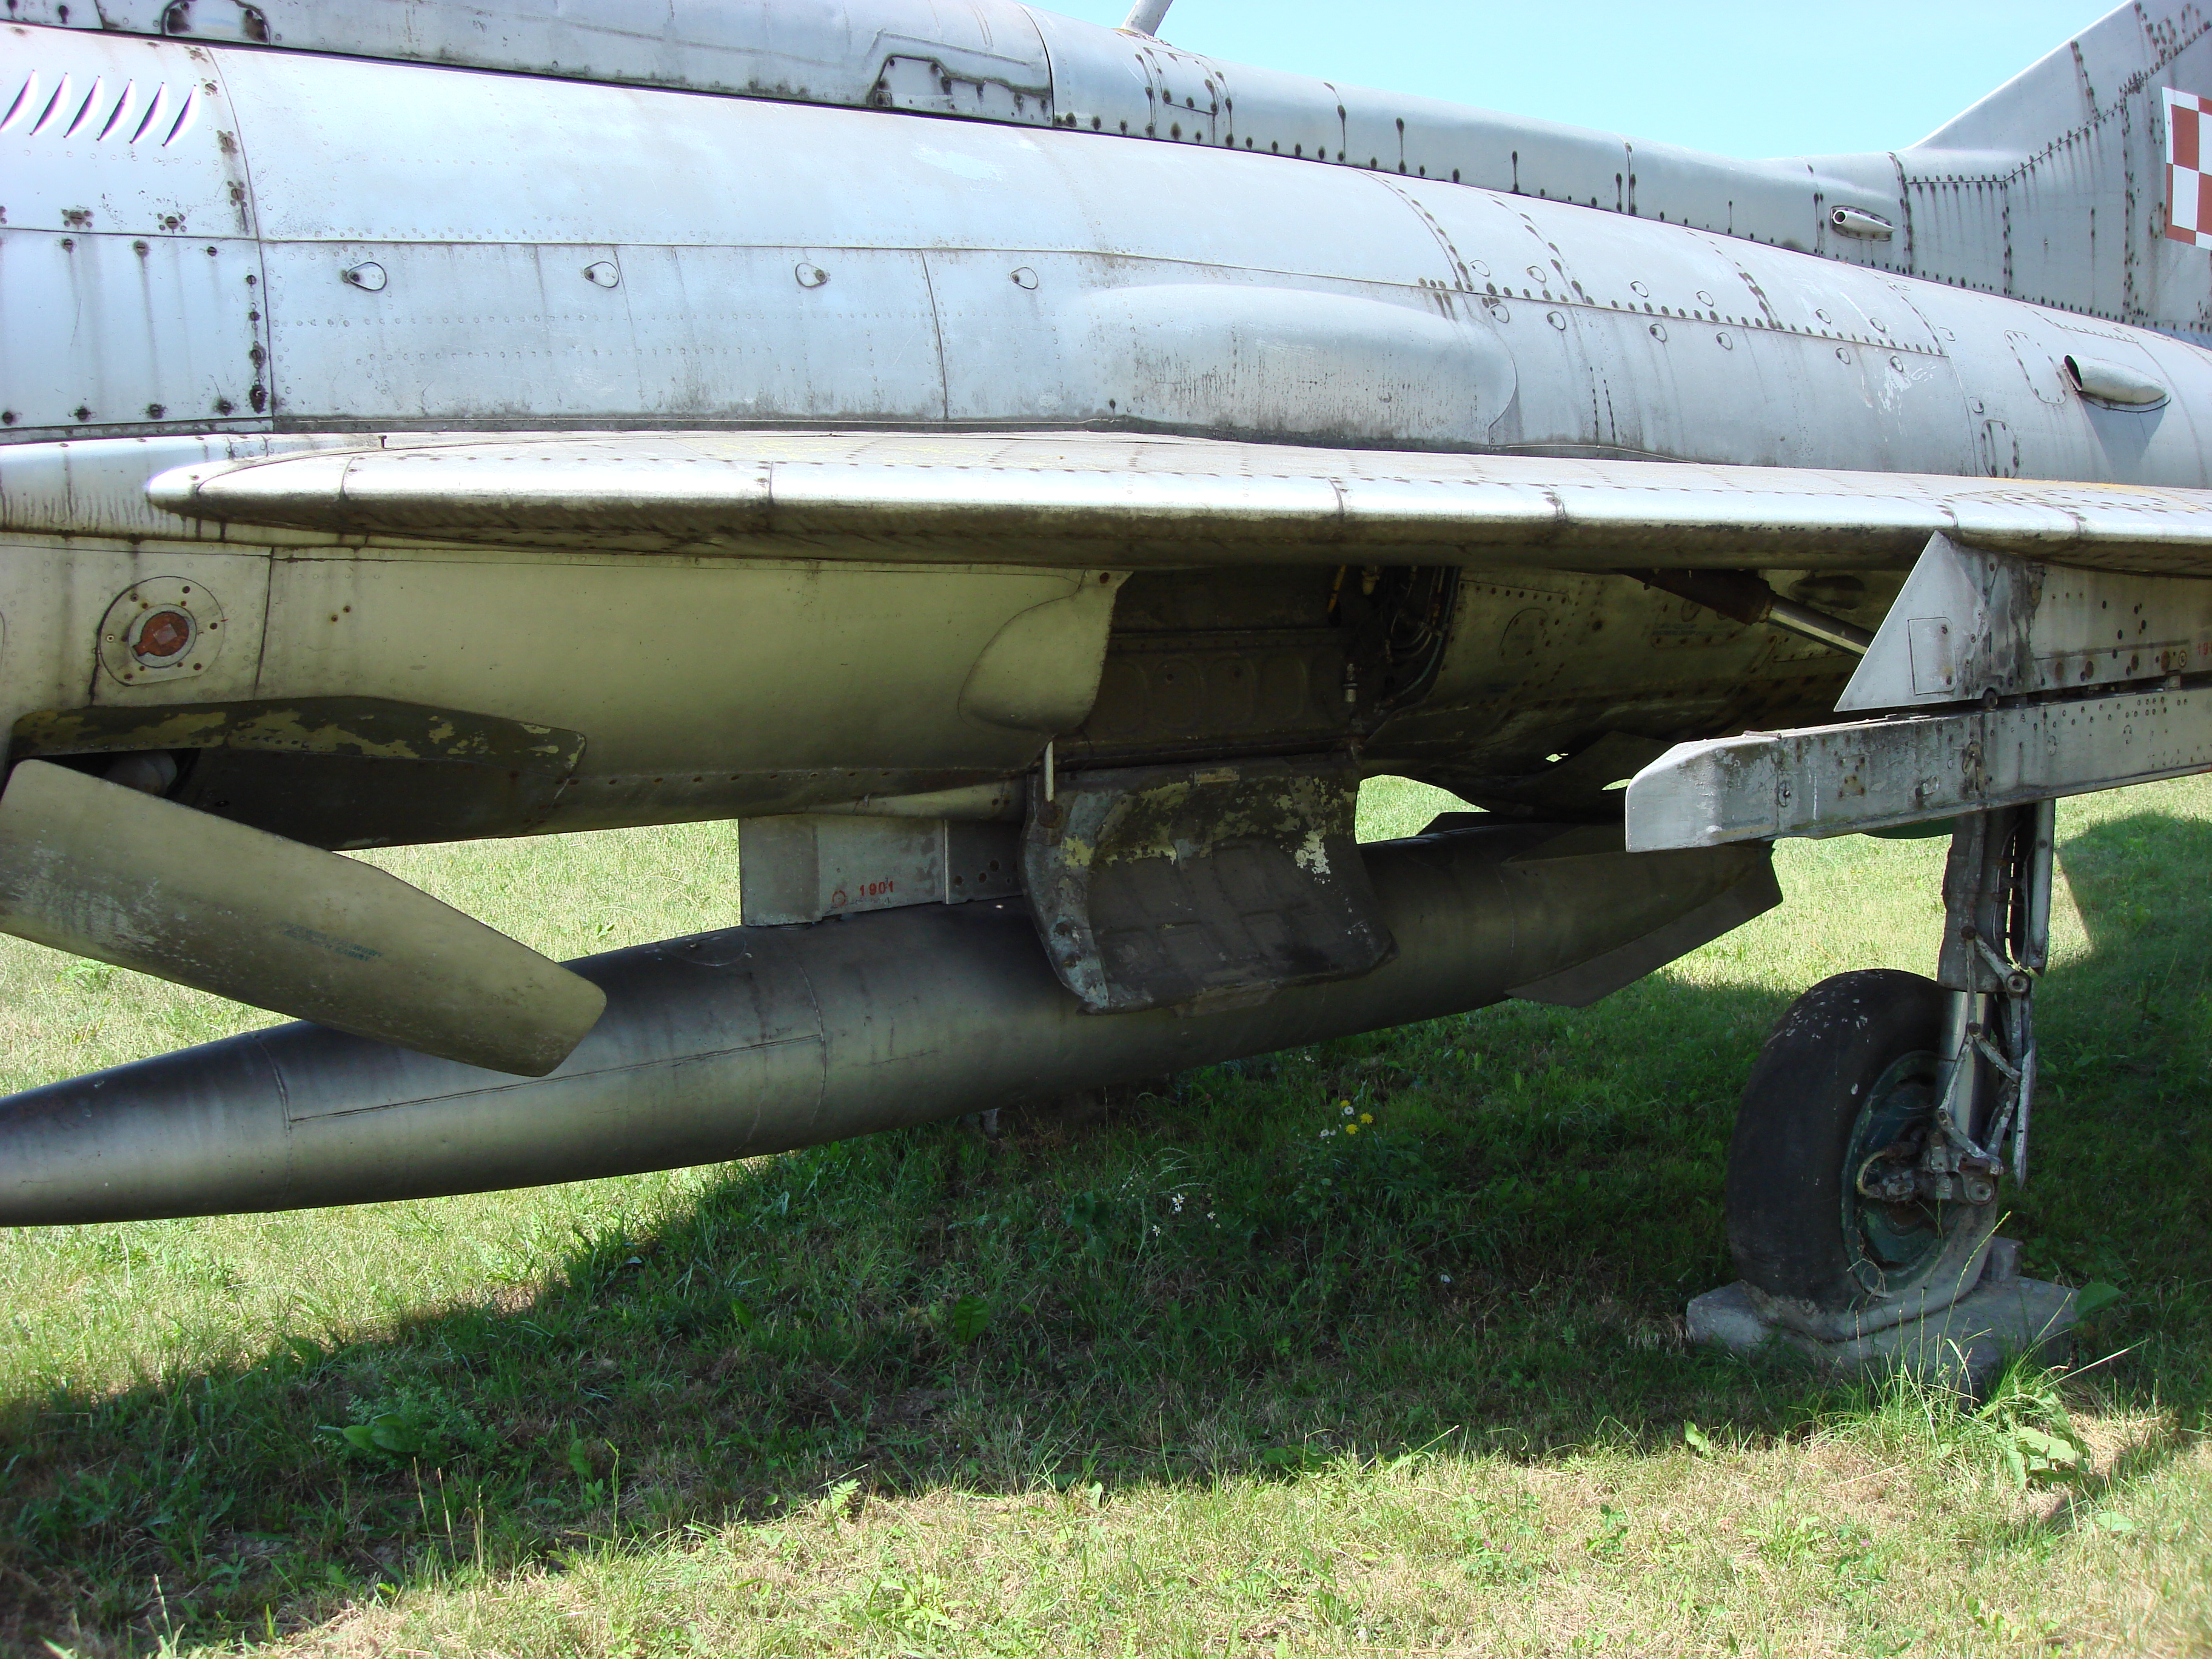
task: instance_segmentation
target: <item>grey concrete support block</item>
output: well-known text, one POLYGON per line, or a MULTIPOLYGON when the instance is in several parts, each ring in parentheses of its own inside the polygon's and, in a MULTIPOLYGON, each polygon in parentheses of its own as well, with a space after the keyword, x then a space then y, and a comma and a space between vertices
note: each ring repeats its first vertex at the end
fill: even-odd
POLYGON ((1686 1319, 1690 1340, 1746 1354, 1777 1342, 1836 1375, 1900 1373, 1976 1390, 1989 1382, 2009 1356, 2033 1351, 2046 1359, 2063 1357, 2075 1321, 2075 1293, 2069 1288, 2018 1276, 2019 1244, 2014 1240, 1994 1240, 1985 1274, 1972 1292, 1924 1317, 1844 1340, 1821 1341, 1771 1320, 1756 1307, 1748 1286, 1741 1281, 1704 1294, 1690 1303, 1686 1319))

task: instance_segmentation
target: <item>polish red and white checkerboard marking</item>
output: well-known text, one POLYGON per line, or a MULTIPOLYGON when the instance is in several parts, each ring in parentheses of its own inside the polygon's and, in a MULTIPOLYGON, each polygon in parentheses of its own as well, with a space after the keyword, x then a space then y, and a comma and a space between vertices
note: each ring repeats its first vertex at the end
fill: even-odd
POLYGON ((2195 94, 2165 88, 2164 97, 2166 122, 2166 167, 2168 187, 2166 237, 2200 247, 2212 248, 2212 171, 2207 171, 2204 135, 2212 125, 2212 102, 2195 94))

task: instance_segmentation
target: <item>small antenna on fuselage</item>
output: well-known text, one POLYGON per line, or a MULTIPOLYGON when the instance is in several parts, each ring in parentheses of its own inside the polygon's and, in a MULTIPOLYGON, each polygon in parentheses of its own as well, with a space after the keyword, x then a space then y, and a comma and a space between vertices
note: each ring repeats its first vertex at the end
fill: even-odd
POLYGON ((1122 32, 1154 37, 1173 0, 1135 0, 1121 27, 1122 32))

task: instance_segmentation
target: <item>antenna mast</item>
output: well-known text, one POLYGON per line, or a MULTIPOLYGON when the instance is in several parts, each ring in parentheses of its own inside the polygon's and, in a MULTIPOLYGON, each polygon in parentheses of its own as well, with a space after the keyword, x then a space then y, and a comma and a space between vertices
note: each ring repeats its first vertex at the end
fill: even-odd
POLYGON ((1135 0, 1121 27, 1122 32, 1149 37, 1154 37, 1173 0, 1135 0))

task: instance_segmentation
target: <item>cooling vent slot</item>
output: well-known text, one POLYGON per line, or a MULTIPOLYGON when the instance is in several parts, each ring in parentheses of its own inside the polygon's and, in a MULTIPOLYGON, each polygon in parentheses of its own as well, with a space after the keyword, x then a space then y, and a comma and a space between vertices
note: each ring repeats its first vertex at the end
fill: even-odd
POLYGON ((166 83, 144 84, 128 79, 118 89, 106 76, 94 76, 88 88, 79 88, 71 75, 64 72, 49 92, 46 79, 36 70, 30 74, 0 121, 0 134, 22 128, 24 136, 90 143, 118 142, 130 145, 153 144, 165 149, 176 143, 194 127, 203 100, 194 85, 174 90, 166 83))

